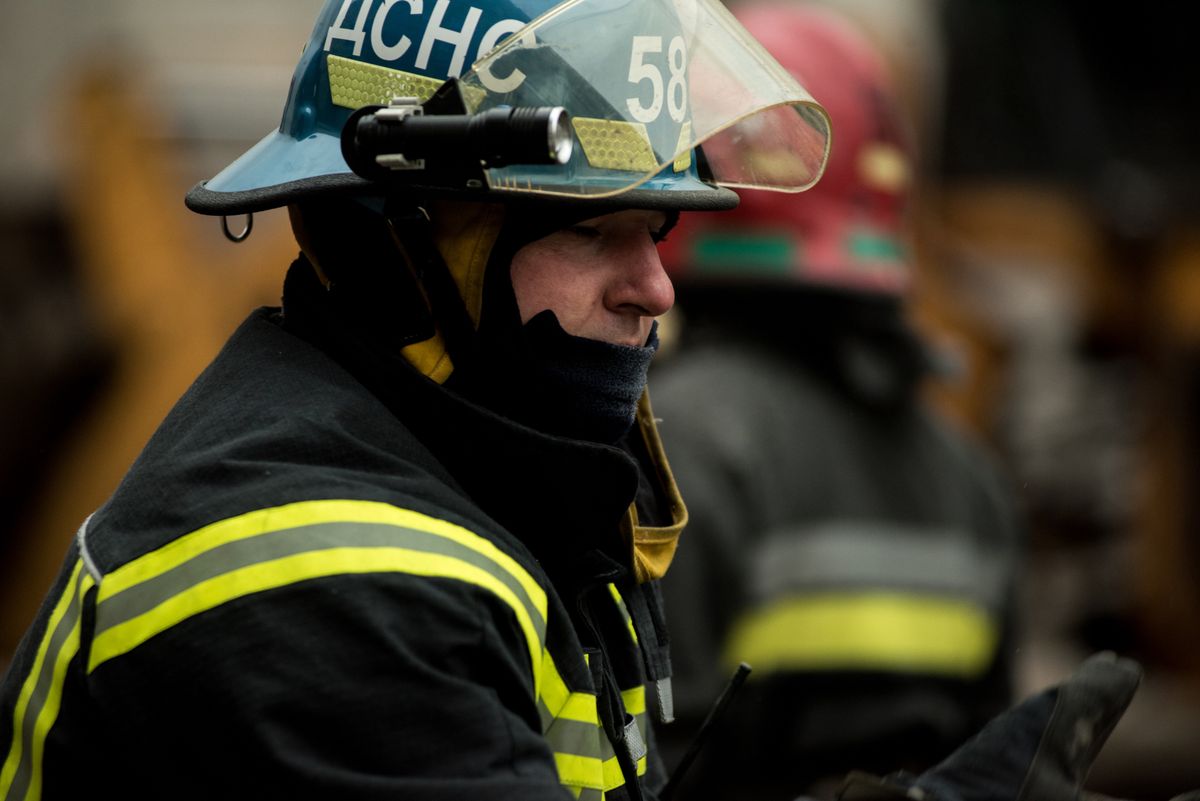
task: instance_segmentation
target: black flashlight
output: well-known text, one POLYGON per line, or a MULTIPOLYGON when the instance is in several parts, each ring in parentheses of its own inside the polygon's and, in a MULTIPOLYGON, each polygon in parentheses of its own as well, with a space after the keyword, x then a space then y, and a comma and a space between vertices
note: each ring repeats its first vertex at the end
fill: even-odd
POLYGON ((520 164, 566 164, 573 152, 573 134, 568 113, 561 107, 501 107, 474 114, 426 114, 414 98, 397 98, 388 106, 364 107, 351 116, 343 130, 341 150, 353 172, 370 179, 379 179, 390 172, 415 171, 460 171, 520 164))

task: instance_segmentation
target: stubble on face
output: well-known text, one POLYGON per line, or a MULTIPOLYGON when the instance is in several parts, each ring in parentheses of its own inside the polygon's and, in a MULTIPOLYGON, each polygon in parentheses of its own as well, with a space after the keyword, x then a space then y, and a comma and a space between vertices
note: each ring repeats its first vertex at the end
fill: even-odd
POLYGON ((670 310, 674 300, 673 288, 658 256, 656 236, 666 223, 666 215, 658 211, 628 210, 590 219, 523 246, 513 257, 510 274, 522 324, 546 309, 553 311, 564 330, 571 335, 627 346, 644 346, 655 318, 670 310))

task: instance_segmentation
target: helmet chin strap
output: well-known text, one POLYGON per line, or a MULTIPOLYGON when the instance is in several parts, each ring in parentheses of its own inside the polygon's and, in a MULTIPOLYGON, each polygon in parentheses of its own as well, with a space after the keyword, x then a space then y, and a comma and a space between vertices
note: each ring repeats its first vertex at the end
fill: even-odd
POLYGON ((446 350, 456 368, 466 365, 474 355, 476 331, 459 288, 436 245, 430 216, 426 209, 416 203, 389 198, 384 213, 395 249, 405 254, 411 268, 424 291, 432 317, 443 339, 446 350))

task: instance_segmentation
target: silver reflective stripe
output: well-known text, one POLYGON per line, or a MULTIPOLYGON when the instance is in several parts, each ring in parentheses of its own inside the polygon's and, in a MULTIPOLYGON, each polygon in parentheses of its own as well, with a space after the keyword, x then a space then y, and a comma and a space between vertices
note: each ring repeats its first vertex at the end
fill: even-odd
POLYGON ((351 522, 331 522, 283 529, 226 543, 203 552, 175 567, 103 600, 97 607, 96 636, 137 617, 178 595, 181 591, 240 568, 302 553, 342 547, 369 548, 400 548, 447 556, 482 569, 504 584, 526 608, 540 641, 545 639, 545 621, 519 581, 486 556, 471 548, 436 534, 385 523, 351 522))
POLYGON ((640 729, 639 720, 633 716, 627 715, 628 719, 624 727, 624 735, 626 747, 634 763, 646 756, 648 750, 644 739, 640 729))
POLYGON ((869 520, 844 520, 772 530, 754 553, 749 586, 754 587, 759 603, 784 595, 835 590, 882 589, 917 592, 968 599, 994 611, 1003 608, 1009 566, 1001 550, 988 547, 966 530, 904 526, 869 520))
POLYGON ((544 698, 539 696, 537 700, 537 707, 542 731, 546 732, 555 719, 553 714, 546 705, 544 698))
POLYGON ((82 598, 93 583, 80 559, 52 615, 30 675, 26 677, 14 715, 14 728, 11 747, 0 773, 0 788, 4 801, 19 801, 41 798, 42 762, 45 740, 58 715, 68 665, 78 652, 82 598))
POLYGON ((602 754, 601 740, 603 731, 595 724, 565 719, 558 719, 551 724, 543 735, 553 750, 558 753, 600 759, 602 754))
POLYGON ((102 574, 93 559, 87 546, 86 536, 90 522, 95 513, 88 516, 78 530, 75 537, 78 549, 85 568, 95 582, 99 582, 102 578, 102 574))
POLYGON ((656 695, 660 722, 667 724, 671 723, 675 720, 672 682, 669 676, 658 680, 655 684, 656 695))

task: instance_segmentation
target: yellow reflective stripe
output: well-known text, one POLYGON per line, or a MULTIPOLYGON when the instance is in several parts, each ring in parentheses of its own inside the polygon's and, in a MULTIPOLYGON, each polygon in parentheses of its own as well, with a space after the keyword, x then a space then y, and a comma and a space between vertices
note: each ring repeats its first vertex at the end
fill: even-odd
MULTIPOLYGON (((599 722, 596 695, 583 692, 572 692, 567 688, 548 651, 544 655, 542 672, 543 676, 540 701, 549 720, 544 727, 547 733, 559 720, 585 724, 594 727, 597 748, 604 748, 610 755, 613 751, 599 722)), ((625 783, 616 756, 610 756, 604 759, 586 755, 554 751, 554 758, 561 783, 571 789, 581 787, 601 791, 606 791, 625 783)), ((622 697, 629 715, 644 716, 646 707, 644 686, 622 691, 622 697)), ((644 775, 646 768, 646 758, 642 756, 637 765, 638 775, 644 775)), ((644 725, 640 718, 639 725, 644 725)))
POLYGON ((336 500, 303 502, 252 512, 213 524, 185 536, 106 575, 98 588, 98 622, 110 607, 121 607, 129 597, 148 588, 158 592, 156 579, 191 581, 143 612, 106 626, 99 623, 88 671, 187 618, 244 595, 318 577, 352 573, 393 572, 456 579, 488 589, 511 606, 529 645, 535 689, 539 689, 542 660, 542 639, 547 611, 546 593, 516 561, 484 538, 448 522, 379 502, 336 500), (223 560, 205 557, 216 549, 242 547, 243 555, 257 553, 252 546, 277 540, 295 535, 299 552, 272 559, 229 565, 230 569, 186 579, 187 568, 204 565, 203 570, 216 570, 223 560), (446 551, 457 548, 460 556, 428 550, 373 541, 369 546, 331 544, 338 534, 352 541, 357 525, 394 528, 396 541, 421 537, 443 543, 446 551), (306 549, 305 529, 315 544, 306 549), (178 569, 183 578, 167 575, 178 569), (517 597, 516 586, 527 600, 517 597), (324 525, 326 539, 319 538, 324 525))
POLYGON ((602 761, 596 758, 556 752, 554 758, 560 782, 565 785, 591 788, 604 790, 604 773, 602 761))
POLYGON ((598 725, 599 721, 596 706, 596 697, 590 693, 576 693, 571 694, 562 708, 556 718, 598 725))
POLYGON ((524 632, 535 661, 541 649, 541 643, 525 608, 506 586, 490 573, 451 557, 398 548, 354 548, 346 547, 307 552, 238 569, 200 583, 174 596, 147 613, 106 630, 96 637, 89 665, 89 672, 109 659, 128 652, 151 637, 197 614, 242 596, 314 578, 357 573, 392 572, 456 579, 488 589, 511 606, 524 632))
MULTIPOLYGON (((429 99, 441 85, 443 81, 416 74, 339 56, 328 54, 326 60, 331 100, 334 105, 354 109, 367 105, 387 105, 394 97, 415 97, 422 103, 429 99)), ((467 107, 474 109, 482 102, 487 94, 482 88, 473 86, 461 86, 467 107)))
POLYGON ((14 709, 12 742, 9 753, 0 772, 0 788, 7 794, 23 750, 23 741, 20 735, 28 706, 38 678, 41 674, 52 636, 64 616, 71 601, 75 584, 82 567, 82 562, 78 561, 75 566, 63 592, 52 611, 29 674, 23 684, 14 709))
POLYGON ((547 648, 543 654, 541 673, 542 678, 539 695, 539 701, 544 707, 549 719, 556 718, 570 696, 570 692, 558 671, 550 652, 547 648))
MULTIPOLYGON (((617 757, 613 756, 604 760, 571 754, 555 753, 554 756, 561 783, 571 787, 581 787, 609 791, 625 783, 617 757)), ((645 774, 647 767, 647 759, 643 756, 637 763, 637 773, 640 777, 645 774)))
POLYGON ((449 522, 380 502, 344 500, 323 500, 302 502, 254 511, 209 525, 183 537, 104 576, 97 598, 98 603, 134 585, 163 573, 211 549, 239 540, 275 531, 327 523, 376 523, 414 529, 449 539, 484 555, 511 574, 522 585, 544 620, 547 613, 546 593, 520 564, 489 541, 470 531, 449 522))
POLYGON ((413 97, 422 103, 430 98, 442 82, 428 77, 329 54, 326 63, 332 104, 354 110, 371 104, 387 104, 395 97, 413 97))
POLYGON ((94 584, 93 578, 84 572, 81 559, 74 567, 63 592, 52 611, 29 674, 23 684, 14 709, 12 739, 9 752, 0 773, 0 793, 5 801, 34 801, 41 796, 45 739, 59 714, 68 665, 79 651, 83 598, 94 584))
MULTIPOLYGON (((596 695, 585 692, 573 692, 567 687, 548 650, 543 655, 541 691, 539 697, 539 708, 543 721, 543 730, 552 748, 560 782, 579 798, 583 791, 602 794, 625 783, 619 762, 599 720, 596 695), (583 740, 584 730, 568 731, 561 724, 581 724, 591 727, 595 740, 583 740), (591 753, 574 753, 557 750, 559 746, 579 748, 591 753)), ((639 686, 621 691, 626 712, 635 717, 642 735, 646 737, 646 702, 645 687, 639 686)), ((629 623, 632 635, 632 622, 616 587, 610 584, 609 591, 629 623)), ((647 768, 646 756, 637 762, 637 775, 644 775, 647 768)))
POLYGON ((644 686, 638 686, 633 688, 622 691, 623 702, 627 712, 632 716, 644 715, 646 711, 646 699, 644 686))
POLYGON ((643 123, 574 116, 571 123, 589 164, 594 168, 641 172, 656 171, 658 164, 646 127, 643 123))
POLYGON ((596 706, 596 696, 590 693, 569 691, 548 650, 544 654, 542 662, 542 680, 539 697, 549 717, 554 720, 562 719, 599 725, 599 721, 596 706))
POLYGON ((995 623, 987 611, 972 603, 955 599, 879 593, 812 595, 785 599, 747 615, 736 625, 725 653, 729 662, 744 661, 754 665, 757 673, 795 669, 860 668, 890 670, 911 670, 966 677, 981 674, 992 660, 1000 636, 995 623))
POLYGON ((624 601, 615 585, 611 583, 608 586, 610 594, 614 599, 623 618, 626 624, 634 643, 638 642, 637 634, 633 623, 632 618, 624 601))
POLYGON ((691 166, 692 156, 692 134, 691 119, 682 122, 680 133, 676 147, 676 153, 679 154, 675 159, 673 163, 673 168, 674 172, 682 172, 686 170, 691 166))

